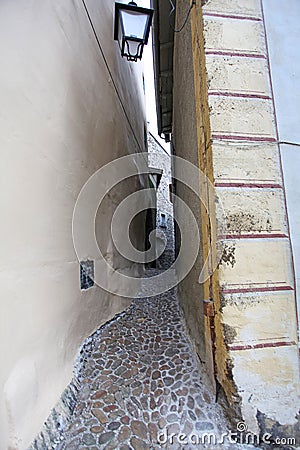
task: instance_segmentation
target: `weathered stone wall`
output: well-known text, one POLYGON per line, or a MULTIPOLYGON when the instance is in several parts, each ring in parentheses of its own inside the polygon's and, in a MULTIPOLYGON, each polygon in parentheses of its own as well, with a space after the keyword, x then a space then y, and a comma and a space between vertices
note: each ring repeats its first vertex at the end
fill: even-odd
POLYGON ((148 133, 148 156, 149 166, 155 168, 164 170, 163 171, 159 186, 157 190, 157 209, 156 226, 160 233, 164 234, 166 240, 164 253, 158 259, 156 262, 156 267, 162 269, 168 269, 174 261, 175 254, 174 251, 174 232, 173 205, 170 199, 170 191, 169 187, 172 182, 170 156, 166 151, 155 139, 151 133, 148 133), (161 214, 165 214, 166 222, 166 226, 161 226, 161 214))
MULTIPOLYGON (((72 214, 76 199, 83 185, 96 170, 108 162, 123 155, 143 150, 145 122, 142 102, 143 90, 139 64, 131 64, 121 58, 118 44, 112 38, 114 3, 108 0, 97 2, 86 0, 86 4, 101 46, 111 71, 109 74, 82 1, 77 0, 49 1, 34 1, 28 3, 3 1, 0 6, 0 44, 2 59, 0 78, 1 111, 0 115, 1 167, 2 188, 1 193, 1 234, 4 238, 1 247, 1 278, 0 329, 1 363, 0 386, 0 449, 25 449, 40 431, 51 410, 71 380, 75 357, 83 340, 102 324, 129 305, 130 301, 110 294, 95 286, 85 291, 80 291, 80 267, 74 251, 72 239, 72 214), (127 113, 126 119, 120 99, 127 113)), ((107 256, 118 270, 128 263, 115 252, 107 230, 117 199, 114 195, 106 201, 100 225, 96 224, 97 236, 107 256)), ((127 193, 137 190, 139 183, 125 183, 127 193)), ((144 229, 140 225, 137 231, 137 240, 144 242, 144 229)))

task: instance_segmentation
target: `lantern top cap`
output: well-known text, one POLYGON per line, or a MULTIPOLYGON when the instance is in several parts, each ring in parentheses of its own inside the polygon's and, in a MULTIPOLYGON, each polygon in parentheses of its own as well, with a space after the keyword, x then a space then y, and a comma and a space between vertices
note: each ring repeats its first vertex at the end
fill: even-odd
MULTIPOLYGON (((147 14, 150 18, 150 22, 151 24, 153 13, 154 13, 154 9, 150 8, 139 7, 134 1, 131 1, 127 4, 116 2, 115 5, 115 20, 114 39, 118 41, 118 21, 119 11, 121 10, 126 11, 130 11, 142 14, 147 14)), ((146 44, 147 43, 150 29, 150 25, 147 31, 146 38, 144 43, 146 44)))
POLYGON ((115 3, 115 7, 116 11, 123 10, 134 11, 138 12, 152 15, 154 11, 154 9, 152 8, 148 8, 137 6, 137 3, 133 0, 128 3, 129 4, 117 2, 115 3))

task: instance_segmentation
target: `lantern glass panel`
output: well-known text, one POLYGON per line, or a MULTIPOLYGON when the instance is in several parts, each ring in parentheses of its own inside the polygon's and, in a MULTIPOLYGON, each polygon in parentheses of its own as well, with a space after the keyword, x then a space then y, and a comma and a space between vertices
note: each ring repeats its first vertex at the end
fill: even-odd
POLYGON ((147 28, 147 24, 149 17, 147 14, 143 14, 133 11, 129 11, 121 10, 120 13, 122 19, 124 30, 124 35, 127 37, 132 37, 144 40, 145 32, 147 28))

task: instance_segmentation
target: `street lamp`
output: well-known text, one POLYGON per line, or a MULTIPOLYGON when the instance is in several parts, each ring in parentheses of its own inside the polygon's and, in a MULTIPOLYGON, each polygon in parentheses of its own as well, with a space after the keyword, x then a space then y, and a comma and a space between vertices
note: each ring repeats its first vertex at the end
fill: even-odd
POLYGON ((143 48, 146 43, 147 45, 153 14, 153 9, 138 7, 135 2, 131 1, 129 4, 115 3, 115 18, 114 39, 119 41, 119 45, 121 50, 121 55, 131 61, 136 61, 142 58, 143 48))
POLYGON ((149 167, 149 171, 150 179, 152 178, 153 182, 154 180, 155 189, 157 189, 160 183, 162 177, 163 171, 162 169, 152 168, 154 167, 149 167))

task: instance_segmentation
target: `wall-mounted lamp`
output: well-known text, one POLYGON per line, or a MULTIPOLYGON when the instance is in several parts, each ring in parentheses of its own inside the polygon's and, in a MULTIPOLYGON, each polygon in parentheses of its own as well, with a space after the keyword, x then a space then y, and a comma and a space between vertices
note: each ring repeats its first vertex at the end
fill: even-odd
POLYGON ((162 177, 163 171, 162 169, 152 168, 154 167, 149 167, 149 171, 150 180, 154 182, 154 188, 157 189, 158 189, 160 182, 162 177))
POLYGON ((135 2, 131 1, 128 5, 120 3, 115 3, 115 18, 114 39, 119 41, 122 56, 127 58, 127 60, 136 62, 137 60, 142 58, 143 51, 143 47, 147 44, 153 15, 153 9, 138 7, 135 2))

